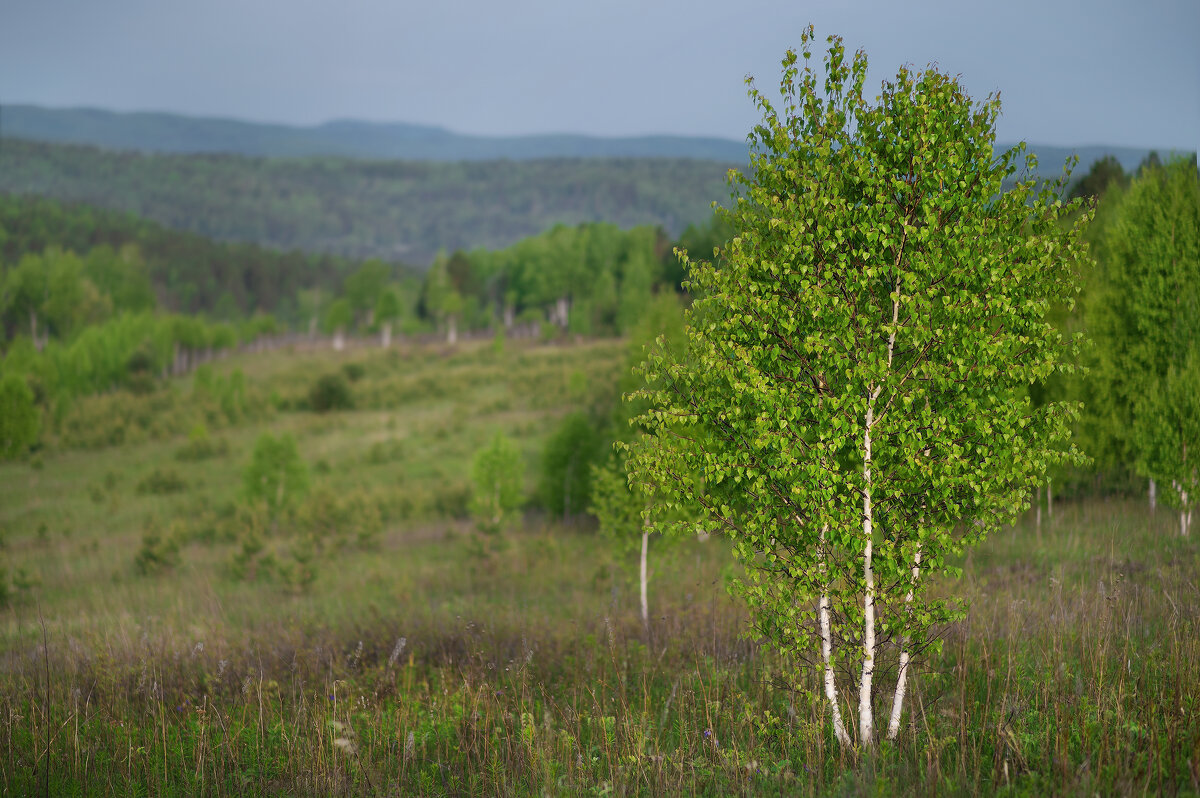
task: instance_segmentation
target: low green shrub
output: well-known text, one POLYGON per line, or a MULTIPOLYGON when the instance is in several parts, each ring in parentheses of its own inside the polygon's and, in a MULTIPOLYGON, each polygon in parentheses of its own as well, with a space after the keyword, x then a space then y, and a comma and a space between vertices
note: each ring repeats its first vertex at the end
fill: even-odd
POLYGON ((321 413, 337 410, 351 409, 353 405, 353 399, 349 385, 345 377, 340 374, 329 374, 321 377, 313 385, 308 395, 310 409, 316 412, 321 413))

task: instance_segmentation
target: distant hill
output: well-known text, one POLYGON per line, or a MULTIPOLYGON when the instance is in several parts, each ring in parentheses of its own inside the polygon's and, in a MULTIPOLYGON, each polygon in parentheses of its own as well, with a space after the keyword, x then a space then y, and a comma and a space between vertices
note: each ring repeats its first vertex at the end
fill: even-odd
MULTIPOLYGON (((296 126, 157 112, 121 112, 82 108, 60 109, 17 104, 0 106, 0 140, 10 137, 41 141, 89 145, 107 149, 162 153, 223 153, 265 157, 330 156, 374 160, 459 161, 565 158, 682 158, 744 164, 747 158, 747 143, 723 138, 675 136, 601 137, 568 134, 497 137, 463 135, 441 127, 401 123, 336 120, 313 126, 296 126)), ((1031 144, 1029 148, 1040 156, 1042 174, 1056 174, 1072 151, 1081 157, 1077 173, 1083 175, 1095 160, 1112 153, 1128 172, 1136 168, 1150 150, 1143 148, 1094 145, 1071 147, 1031 144)))
POLYGON ((96 109, 52 109, 29 105, 4 105, 0 110, 0 137, 89 145, 110 149, 168 153, 224 153, 270 157, 336 156, 365 159, 441 161, 566 158, 683 158, 740 163, 748 159, 746 142, 717 138, 674 136, 602 137, 569 134, 496 137, 463 135, 438 127, 410 124, 339 120, 308 127, 151 112, 122 113, 96 109))
POLYGON ((379 257, 423 267, 442 249, 500 248, 559 224, 604 221, 626 228, 644 224, 661 226, 674 237, 690 224, 706 222, 711 216, 711 201, 728 199, 727 164, 699 160, 611 158, 442 162, 373 161, 328 157, 273 159, 223 154, 187 155, 120 152, 80 146, 7 139, 0 142, 0 193, 40 196, 132 213, 172 228, 198 233, 218 240, 251 242, 278 249, 328 253, 354 258, 379 257))

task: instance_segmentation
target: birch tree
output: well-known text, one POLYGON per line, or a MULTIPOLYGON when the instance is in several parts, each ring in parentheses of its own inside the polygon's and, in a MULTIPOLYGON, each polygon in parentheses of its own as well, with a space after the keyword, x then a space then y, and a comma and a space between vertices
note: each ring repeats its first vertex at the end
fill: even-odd
POLYGON ((1087 214, 1058 198, 1066 180, 1039 188, 1022 145, 994 156, 997 96, 974 104, 957 80, 936 70, 901 68, 872 103, 863 97, 868 63, 862 51, 848 58, 842 40, 830 36, 823 69, 811 65, 812 28, 806 30, 801 51, 784 57, 778 106, 750 82, 749 94, 764 116, 749 136, 753 154, 747 174, 731 173, 734 201, 723 214, 734 234, 710 262, 683 256, 695 302, 687 314, 688 359, 653 350, 641 367, 648 385, 634 396, 648 407, 637 422, 650 432, 630 453, 630 468, 642 489, 652 494, 658 525, 676 508, 698 513, 704 524, 729 536, 745 573, 734 585, 751 609, 753 631, 816 674, 837 738, 844 746, 876 744, 876 705, 888 697, 887 737, 899 734, 909 677, 936 626, 952 617, 961 605, 928 593, 931 577, 953 571, 947 559, 1027 509, 1030 492, 1052 465, 1078 458, 1068 438, 1077 407, 1054 402, 1034 408, 1027 386, 1070 368, 1078 341, 1058 333, 1044 316, 1054 303, 1071 304, 1087 214), (1023 165, 1027 168, 1009 191, 1003 183, 1023 165))

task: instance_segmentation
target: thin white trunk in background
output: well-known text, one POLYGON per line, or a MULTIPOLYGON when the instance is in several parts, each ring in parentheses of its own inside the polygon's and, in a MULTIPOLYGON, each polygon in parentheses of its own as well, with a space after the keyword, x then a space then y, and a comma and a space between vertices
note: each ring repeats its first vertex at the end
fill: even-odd
POLYGON ((647 564, 648 556, 648 545, 649 531, 644 525, 642 537, 640 567, 640 591, 641 611, 643 624, 648 626, 649 621, 648 610, 648 590, 647 592, 648 578, 647 564))
MULTIPOLYGON (((887 734, 887 739, 893 740, 897 737, 899 730, 903 704, 907 688, 907 674, 910 657, 907 647, 908 640, 907 636, 902 640, 897 682, 887 734)), ((919 578, 921 558, 921 550, 919 544, 915 553, 914 564, 912 570, 912 583, 905 599, 905 612, 911 616, 911 607, 914 597, 915 586, 919 578)))
POLYGON ((448 331, 447 340, 450 345, 456 344, 458 338, 457 323, 457 316, 451 315, 448 320, 448 331))
POLYGON ((318 320, 315 315, 310 318, 308 332, 308 336, 311 340, 316 337, 318 320))
POLYGON ((1047 507, 1047 512, 1049 521, 1053 522, 1053 504, 1052 481, 1048 479, 1046 487, 1047 507))
POLYGON ((1035 496, 1034 500, 1035 508, 1036 528, 1040 533, 1042 522, 1042 516, 1041 505, 1040 490, 1035 492, 1035 496))
POLYGON ((383 348, 390 348, 392 340, 392 321, 388 321, 383 324, 381 344, 383 348))
POLYGON ((826 696, 831 708, 835 736, 842 745, 849 747, 853 744, 844 725, 837 696, 836 683, 832 662, 832 647, 830 613, 827 578, 827 567, 825 557, 825 542, 828 525, 822 528, 819 547, 819 571, 822 576, 822 587, 819 602, 819 621, 822 655, 824 667, 824 683, 826 696))
POLYGON ((1181 504, 1183 508, 1181 511, 1181 536, 1188 536, 1190 529, 1191 511, 1188 505, 1188 492, 1185 490, 1181 490, 1181 504))
POLYGON ((339 352, 344 350, 345 346, 345 334, 343 329, 339 328, 334 334, 333 347, 334 350, 339 352))
POLYGON ((1152 477, 1149 481, 1149 506, 1152 513, 1156 512, 1157 500, 1157 489, 1156 480, 1152 477))
POLYGON ((873 743, 873 715, 871 697, 875 655, 875 589, 872 563, 873 543, 872 464, 872 448, 871 431, 874 421, 874 405, 879 393, 877 389, 872 394, 868 404, 865 416, 863 444, 864 452, 863 535, 865 542, 863 558, 864 606, 863 662, 859 690, 859 733, 860 745, 867 746, 873 743))

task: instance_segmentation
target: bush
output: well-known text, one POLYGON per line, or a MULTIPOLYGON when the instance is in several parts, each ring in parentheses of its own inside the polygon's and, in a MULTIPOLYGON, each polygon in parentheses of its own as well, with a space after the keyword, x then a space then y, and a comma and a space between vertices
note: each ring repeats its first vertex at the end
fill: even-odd
POLYGON ((321 413, 336 410, 351 409, 354 405, 349 385, 345 377, 340 374, 331 374, 320 377, 310 390, 309 395, 309 405, 313 411, 321 413))
POLYGON ((224 456, 229 453, 229 446, 227 441, 221 438, 212 438, 203 424, 197 424, 189 434, 188 442, 175 452, 175 458, 180 461, 196 461, 224 456))
POLYGON ((14 458, 21 455, 38 440, 40 425, 39 413, 34 402, 34 394, 25 380, 14 374, 9 374, 0 379, 0 459, 14 458))
POLYGON ((163 495, 181 492, 187 489, 187 483, 178 472, 170 468, 157 467, 139 482, 136 489, 139 494, 146 494, 163 495))
POLYGON ((563 418, 543 450, 541 479, 539 491, 545 510, 556 515, 561 514, 565 522, 574 515, 586 511, 591 505, 591 467, 599 458, 601 443, 600 437, 587 416, 581 413, 573 413, 563 418))
POLYGON ((134 565, 137 573, 144 576, 151 575, 172 569, 179 564, 179 543, 174 535, 163 535, 156 525, 149 522, 143 536, 142 544, 135 558, 134 565))
POLYGON ((362 363, 354 362, 347 362, 342 367, 342 372, 346 378, 351 382, 357 382, 365 375, 366 371, 365 367, 362 363))

